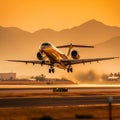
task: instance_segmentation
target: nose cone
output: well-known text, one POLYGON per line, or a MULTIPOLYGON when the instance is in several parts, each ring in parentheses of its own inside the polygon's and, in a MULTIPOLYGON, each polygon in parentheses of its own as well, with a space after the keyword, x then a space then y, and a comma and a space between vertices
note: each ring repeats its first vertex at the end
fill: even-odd
POLYGON ((39 48, 39 49, 43 49, 47 47, 51 47, 52 45, 50 43, 46 42, 44 43, 42 43, 40 47, 39 48))

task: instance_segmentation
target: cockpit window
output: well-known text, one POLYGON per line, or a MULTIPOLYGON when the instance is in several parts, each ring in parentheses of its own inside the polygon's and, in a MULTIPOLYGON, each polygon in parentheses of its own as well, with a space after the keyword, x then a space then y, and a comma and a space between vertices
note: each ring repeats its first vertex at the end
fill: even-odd
POLYGON ((49 43, 43 43, 42 46, 51 46, 51 44, 49 43))

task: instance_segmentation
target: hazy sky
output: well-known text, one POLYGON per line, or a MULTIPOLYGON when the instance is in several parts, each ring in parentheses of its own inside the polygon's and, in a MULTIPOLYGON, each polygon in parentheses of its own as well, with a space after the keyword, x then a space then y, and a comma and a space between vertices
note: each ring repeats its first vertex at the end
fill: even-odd
POLYGON ((95 19, 105 23, 106 24, 114 26, 120 26, 120 0, 0 0, 0 25, 6 27, 15 26, 13 27, 18 27, 22 29, 27 30, 32 32, 42 28, 51 28, 55 30, 60 30, 66 28, 71 28, 71 27, 79 25, 91 19, 95 19))

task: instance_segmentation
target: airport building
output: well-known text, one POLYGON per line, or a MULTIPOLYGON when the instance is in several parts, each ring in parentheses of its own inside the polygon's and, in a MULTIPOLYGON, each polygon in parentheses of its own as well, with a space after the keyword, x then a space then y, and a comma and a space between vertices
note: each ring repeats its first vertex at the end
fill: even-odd
POLYGON ((16 73, 0 73, 0 80, 12 80, 16 79, 16 73))
POLYGON ((107 81, 116 81, 120 80, 120 72, 116 73, 110 73, 110 74, 107 79, 107 81))

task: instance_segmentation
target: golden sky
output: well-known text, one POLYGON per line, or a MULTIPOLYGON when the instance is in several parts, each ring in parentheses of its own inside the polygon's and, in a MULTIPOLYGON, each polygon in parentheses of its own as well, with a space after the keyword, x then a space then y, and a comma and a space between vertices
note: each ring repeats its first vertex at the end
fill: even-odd
POLYGON ((21 29, 33 32, 39 29, 46 28, 51 28, 55 30, 60 30, 66 28, 70 28, 81 24, 91 19, 95 19, 109 25, 116 26, 120 26, 120 0, 0 0, 0 25, 6 27, 10 27, 12 26, 21 28, 21 29))

